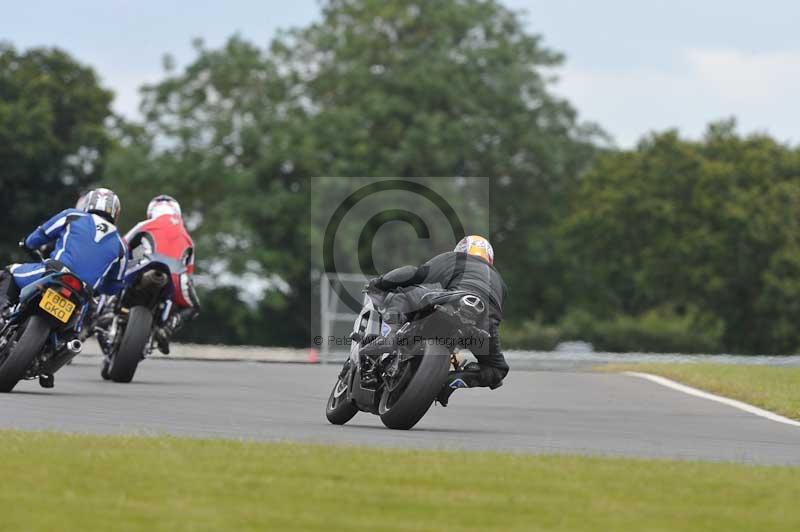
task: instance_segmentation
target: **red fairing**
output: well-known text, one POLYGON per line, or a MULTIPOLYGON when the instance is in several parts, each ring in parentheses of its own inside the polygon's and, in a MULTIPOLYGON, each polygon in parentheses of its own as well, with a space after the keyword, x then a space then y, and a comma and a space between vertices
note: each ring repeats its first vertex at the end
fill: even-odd
MULTIPOLYGON (((163 215, 151 220, 141 222, 129 232, 126 238, 130 242, 136 234, 147 233, 152 237, 155 247, 154 252, 163 255, 182 261, 188 256, 187 274, 194 274, 194 244, 180 217, 169 215, 163 215)), ((191 307, 192 305, 184 293, 181 275, 173 273, 173 283, 175 287, 174 304, 180 307, 191 307)))

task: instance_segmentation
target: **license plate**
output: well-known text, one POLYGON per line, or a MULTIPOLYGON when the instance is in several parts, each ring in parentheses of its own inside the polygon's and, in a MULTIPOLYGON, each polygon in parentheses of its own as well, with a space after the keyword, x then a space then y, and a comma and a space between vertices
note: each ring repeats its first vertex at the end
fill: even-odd
POLYGON ((47 289, 40 301, 39 307, 62 322, 67 324, 75 309, 75 304, 52 289, 47 289))

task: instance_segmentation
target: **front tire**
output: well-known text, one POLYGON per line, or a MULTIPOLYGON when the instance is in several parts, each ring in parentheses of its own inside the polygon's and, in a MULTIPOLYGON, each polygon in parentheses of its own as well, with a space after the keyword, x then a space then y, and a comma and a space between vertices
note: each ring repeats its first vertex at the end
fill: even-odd
MULTIPOLYGON (((337 425, 344 425, 354 417, 359 410, 352 401, 348 399, 349 391, 349 383, 352 379, 352 372, 343 370, 340 375, 329 397, 326 407, 326 417, 330 423, 337 425)), ((347 361, 346 367, 351 362, 347 361)))
POLYGON ((437 345, 435 341, 428 340, 425 346, 424 353, 419 364, 410 381, 399 397, 390 404, 392 394, 384 392, 379 403, 379 412, 381 420, 387 428, 399 430, 408 430, 417 424, 430 408, 446 381, 450 365, 449 351, 445 346, 437 345))
POLYGON ((0 393, 6 393, 11 392, 18 382, 23 378, 35 359, 40 353, 51 331, 51 326, 45 318, 34 314, 28 321, 16 342, 10 346, 10 351, 5 359, 0 364, 0 393))
POLYGON ((118 383, 128 383, 132 381, 139 363, 142 359, 151 333, 153 321, 153 313, 145 306, 134 306, 130 310, 126 327, 118 349, 111 358, 108 368, 108 375, 111 380, 118 383))

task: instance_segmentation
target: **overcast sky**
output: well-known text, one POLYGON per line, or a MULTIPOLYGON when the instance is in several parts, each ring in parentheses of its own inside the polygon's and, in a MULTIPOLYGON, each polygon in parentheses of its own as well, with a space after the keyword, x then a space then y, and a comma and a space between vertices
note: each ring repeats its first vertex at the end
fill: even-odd
MULTIPOLYGON (((507 6, 528 11, 525 19, 531 31, 543 35, 547 46, 567 54, 556 90, 574 103, 583 118, 598 122, 623 146, 629 146, 648 131, 677 127, 687 136, 698 137, 710 120, 736 115, 743 131, 766 131, 785 141, 800 143, 800 112, 795 102, 800 95, 800 2, 793 0, 611 0, 503 0, 507 6)), ((209 46, 217 46, 236 31, 257 44, 266 45, 277 29, 305 25, 320 15, 317 0, 227 0, 223 1, 181 0, 0 0, 0 38, 22 48, 40 45, 58 45, 97 69, 105 85, 116 92, 115 109, 131 118, 137 116, 139 85, 160 79, 162 54, 170 52, 182 66, 192 59, 191 39, 201 36, 209 46)))

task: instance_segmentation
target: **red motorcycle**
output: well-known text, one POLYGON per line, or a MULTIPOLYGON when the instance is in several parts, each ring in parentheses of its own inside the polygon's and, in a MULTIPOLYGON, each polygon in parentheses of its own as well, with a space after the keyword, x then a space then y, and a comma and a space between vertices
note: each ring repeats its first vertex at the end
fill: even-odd
MULTIPOLYGON (((143 229, 129 234, 129 243, 132 255, 126 275, 126 287, 120 296, 102 304, 106 309, 100 309, 99 314, 108 318, 100 318, 95 328, 101 348, 105 356, 101 372, 102 379, 123 383, 131 382, 140 362, 154 351, 156 344, 155 335, 159 327, 164 327, 172 312, 175 300, 180 302, 182 297, 181 280, 187 274, 192 272, 192 242, 163 238, 159 229, 161 223, 159 219, 146 225, 143 229)), ((169 217, 165 217, 165 223, 169 223, 169 217)))

